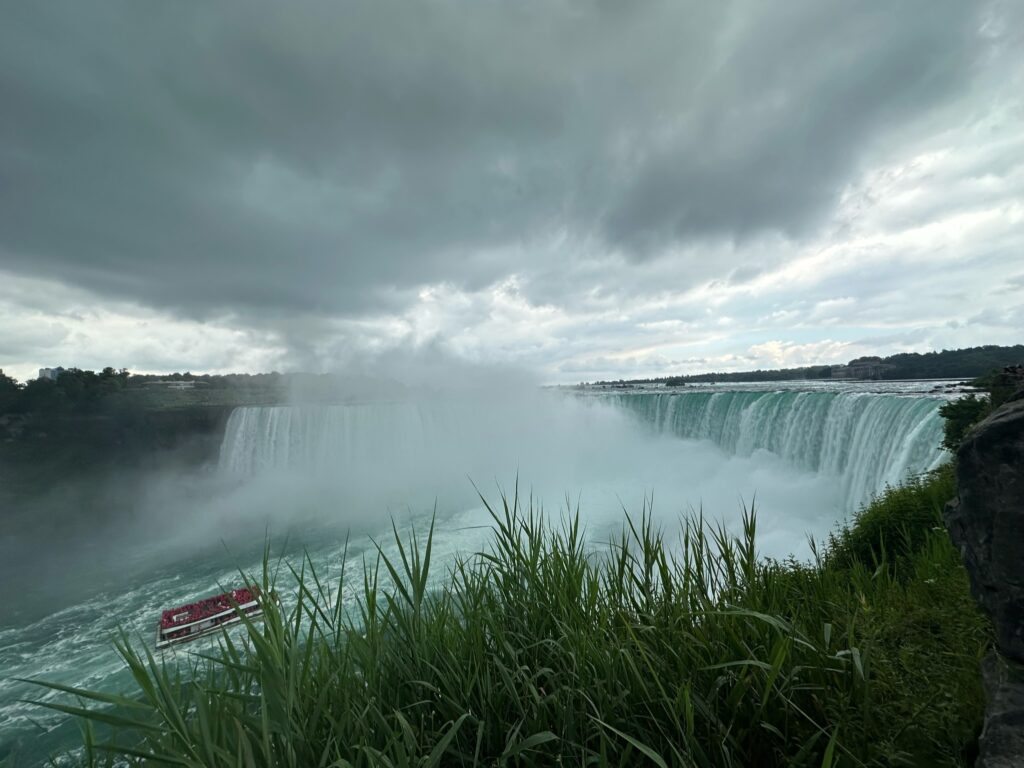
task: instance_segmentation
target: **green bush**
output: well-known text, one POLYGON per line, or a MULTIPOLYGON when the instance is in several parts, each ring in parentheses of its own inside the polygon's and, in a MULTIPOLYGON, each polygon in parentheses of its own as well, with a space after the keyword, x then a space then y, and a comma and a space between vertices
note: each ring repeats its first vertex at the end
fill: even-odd
POLYGON ((919 550, 928 539, 938 532, 944 532, 942 516, 943 506, 956 494, 956 483, 953 465, 948 463, 929 475, 910 479, 902 486, 887 488, 884 493, 865 506, 855 515, 853 524, 844 526, 830 537, 827 558, 830 564, 840 567, 849 567, 858 562, 873 567, 883 562, 896 566, 919 550))
POLYGON ((989 398, 978 398, 973 394, 969 394, 959 399, 949 402, 940 407, 939 413, 945 419, 944 430, 943 448, 951 452, 956 452, 968 430, 991 412, 992 408, 989 398))

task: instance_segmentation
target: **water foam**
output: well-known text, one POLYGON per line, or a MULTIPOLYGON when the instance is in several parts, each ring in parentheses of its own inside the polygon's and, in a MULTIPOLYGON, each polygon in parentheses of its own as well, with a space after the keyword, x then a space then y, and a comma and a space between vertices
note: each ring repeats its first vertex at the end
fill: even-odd
POLYGON ((852 510, 888 485, 897 485, 909 476, 935 468, 948 457, 940 447, 942 437, 941 400, 936 398, 855 392, 758 391, 697 392, 621 394, 608 396, 620 407, 629 412, 656 431, 687 439, 711 441, 731 456, 748 456, 761 449, 775 454, 796 467, 839 478, 847 508, 852 510))
MULTIPOLYGON (((627 414, 661 435, 714 443, 727 456, 748 457, 767 450, 796 469, 837 479, 846 510, 853 510, 887 485, 897 485, 909 476, 935 468, 947 458, 940 446, 942 434, 941 400, 929 397, 855 392, 789 391, 705 391, 670 393, 613 394, 591 399, 627 414)), ((479 443, 480 423, 489 417, 478 405, 472 408, 441 401, 360 404, 356 405, 239 407, 230 416, 220 456, 220 470, 252 476, 273 470, 294 470, 362 476, 384 462, 398 466, 424 466, 440 454, 457 455, 460 440, 470 446, 479 443)), ((508 427, 509 420, 493 424, 495 430, 508 427)), ((572 410, 568 403, 560 403, 561 409, 572 410)))

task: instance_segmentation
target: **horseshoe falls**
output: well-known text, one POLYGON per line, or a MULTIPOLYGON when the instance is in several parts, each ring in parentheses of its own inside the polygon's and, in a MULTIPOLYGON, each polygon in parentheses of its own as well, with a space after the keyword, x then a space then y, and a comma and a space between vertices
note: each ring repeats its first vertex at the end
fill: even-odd
MULTIPOLYGON (((586 452, 595 461, 600 450, 591 443, 607 442, 603 450, 636 467, 636 448, 622 450, 622 434, 595 430, 578 412, 609 409, 623 415, 642 433, 713 445, 727 457, 754 457, 770 454, 795 470, 828 478, 839 485, 840 505, 850 512, 884 488, 937 466, 947 457, 939 447, 942 439, 941 398, 863 392, 789 391, 712 391, 611 394, 582 398, 552 398, 522 422, 498 417, 487 403, 413 402, 319 406, 265 406, 236 408, 228 423, 220 455, 221 471, 251 476, 274 470, 298 470, 362 477, 384 464, 401 469, 396 478, 445 470, 434 462, 442 455, 445 462, 469 472, 484 451, 492 461, 482 472, 494 474, 497 447, 516 426, 537 436, 535 442, 558 442, 560 432, 580 438, 559 447, 566 452, 586 452), (551 426, 558 410, 574 414, 575 422, 551 426)), ((542 449, 514 439, 503 461, 511 471, 531 458, 522 454, 542 449)))
POLYGON ((896 485, 910 476, 936 468, 948 457, 940 447, 944 425, 938 412, 943 400, 930 397, 858 392, 744 391, 701 392, 611 395, 617 405, 657 432, 674 435, 682 439, 710 441, 732 456, 749 456, 758 451, 768 451, 799 468, 836 477, 841 484, 841 495, 848 510, 854 510, 888 485, 896 485))

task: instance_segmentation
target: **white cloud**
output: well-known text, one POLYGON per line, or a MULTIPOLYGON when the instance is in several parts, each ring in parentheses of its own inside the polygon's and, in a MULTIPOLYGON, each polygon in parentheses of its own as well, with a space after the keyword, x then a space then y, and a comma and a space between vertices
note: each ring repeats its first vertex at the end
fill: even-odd
POLYGON ((126 367, 137 373, 193 370, 216 373, 271 370, 284 359, 284 352, 275 336, 234 326, 230 317, 203 321, 188 320, 125 302, 114 302, 55 281, 47 281, 0 273, 0 369, 22 381, 35 377, 40 367, 62 366, 96 370, 106 366, 126 367))

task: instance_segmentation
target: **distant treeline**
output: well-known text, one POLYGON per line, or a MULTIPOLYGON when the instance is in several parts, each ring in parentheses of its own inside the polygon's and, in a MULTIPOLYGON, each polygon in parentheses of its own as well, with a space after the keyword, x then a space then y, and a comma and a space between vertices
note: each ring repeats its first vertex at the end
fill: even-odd
POLYGON ((660 380, 669 386, 678 386, 688 383, 710 383, 724 381, 785 381, 797 379, 832 379, 832 370, 830 366, 810 366, 795 368, 764 370, 760 369, 749 372, 719 373, 711 373, 683 376, 667 377, 660 380))
POLYGON ((1024 343, 1012 346, 990 345, 922 354, 914 353, 903 353, 884 358, 883 363, 894 366, 893 374, 890 378, 898 379, 957 378, 970 378, 982 376, 1006 367, 1024 363, 1024 343))
POLYGON ((158 375, 135 375, 126 370, 107 367, 98 372, 73 368, 61 370, 55 378, 39 377, 23 385, 0 372, 0 415, 17 414, 52 417, 73 416, 112 415, 153 404, 134 396, 145 392, 156 393, 167 390, 166 385, 171 382, 184 382, 205 390, 252 389, 282 390, 286 387, 285 375, 277 373, 259 374, 199 375, 186 372, 158 375))
POLYGON ((22 386, 13 379, 0 373, 0 414, 41 414, 94 413, 100 411, 106 402, 126 390, 129 384, 130 373, 126 370, 108 367, 99 372, 71 369, 63 371, 56 379, 40 378, 33 380, 22 386))
POLYGON ((1024 345, 1019 344, 1012 346, 991 345, 926 353, 902 353, 883 358, 877 357, 856 358, 844 366, 819 365, 795 368, 738 372, 718 372, 613 382, 608 381, 594 382, 598 384, 631 383, 663 383, 670 387, 695 383, 771 381, 842 378, 886 379, 891 380, 914 379, 975 378, 1003 368, 1024 362, 1024 345))
POLYGON ((220 375, 184 373, 152 374, 133 374, 126 370, 108 367, 99 372, 76 369, 57 369, 52 378, 42 376, 22 384, 0 372, 0 417, 11 415, 31 416, 35 421, 94 416, 120 417, 143 411, 170 408, 275 404, 293 399, 305 402, 347 402, 358 398, 403 396, 404 387, 394 380, 335 374, 286 373, 232 374, 220 375))

